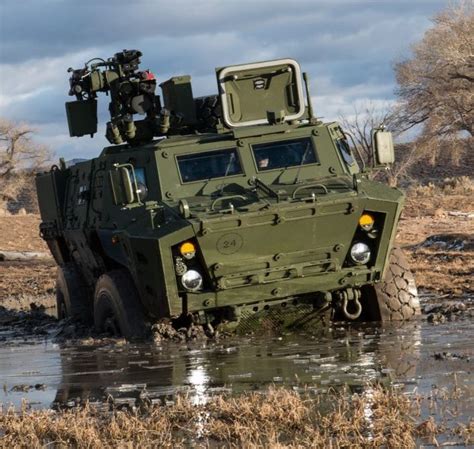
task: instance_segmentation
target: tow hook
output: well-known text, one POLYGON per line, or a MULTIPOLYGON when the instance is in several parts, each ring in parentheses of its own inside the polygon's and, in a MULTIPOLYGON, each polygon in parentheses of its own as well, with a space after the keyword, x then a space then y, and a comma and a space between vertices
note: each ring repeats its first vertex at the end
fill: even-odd
POLYGON ((349 289, 343 290, 338 292, 339 300, 342 301, 342 310, 346 318, 350 320, 355 320, 361 316, 362 310, 362 306, 359 300, 361 296, 360 289, 349 289), (351 304, 350 309, 356 309, 352 312, 349 312, 348 307, 349 304, 351 304))

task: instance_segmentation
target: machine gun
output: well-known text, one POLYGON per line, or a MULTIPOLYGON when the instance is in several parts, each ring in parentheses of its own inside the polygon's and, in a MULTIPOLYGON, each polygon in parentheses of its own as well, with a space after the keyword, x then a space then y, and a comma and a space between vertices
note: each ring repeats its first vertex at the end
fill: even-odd
POLYGON ((66 109, 70 135, 79 137, 89 134, 93 136, 97 131, 97 96, 98 92, 110 93, 111 100, 109 106, 110 120, 107 124, 106 131, 106 137, 111 143, 116 144, 127 142, 133 145, 138 145, 152 140, 154 136, 166 135, 170 128, 170 115, 175 126, 179 124, 180 117, 161 107, 160 98, 155 92, 157 83, 154 74, 148 70, 140 71, 139 66, 142 53, 137 50, 123 50, 107 60, 95 58, 87 62, 82 69, 67 69, 71 74, 69 95, 76 97, 76 101, 66 102, 66 109), (143 120, 134 121, 133 114, 146 115, 143 120))

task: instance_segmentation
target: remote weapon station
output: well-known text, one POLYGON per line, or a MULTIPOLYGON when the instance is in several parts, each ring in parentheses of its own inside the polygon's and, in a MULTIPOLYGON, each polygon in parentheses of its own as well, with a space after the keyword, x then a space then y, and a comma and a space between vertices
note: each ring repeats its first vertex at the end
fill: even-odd
POLYGON ((161 83, 161 96, 156 94, 157 80, 151 71, 139 69, 141 51, 124 50, 108 60, 96 59, 71 72, 69 94, 77 98, 65 104, 71 138, 97 133, 97 97, 100 92, 110 94, 110 120, 106 126, 106 137, 112 145, 104 148, 98 157, 71 165, 61 162, 36 178, 42 222, 39 228, 59 267, 57 282, 58 316, 93 321, 98 330, 130 337, 145 337, 149 323, 168 317, 181 326, 194 322, 211 328, 223 324, 243 330, 269 322, 304 324, 330 310, 333 318, 352 320, 407 320, 419 314, 419 305, 413 276, 400 249, 393 245, 404 198, 399 190, 369 179, 367 172, 390 165, 395 159, 391 134, 383 129, 373 130, 373 167, 358 166, 348 135, 337 122, 323 123, 313 116, 307 77, 294 59, 284 59, 223 67, 216 70, 218 94, 194 99, 190 76, 177 76, 161 83))

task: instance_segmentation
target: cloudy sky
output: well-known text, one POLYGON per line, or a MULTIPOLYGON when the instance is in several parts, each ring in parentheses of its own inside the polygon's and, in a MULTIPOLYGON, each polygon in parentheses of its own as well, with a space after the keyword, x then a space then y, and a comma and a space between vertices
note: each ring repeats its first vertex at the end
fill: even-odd
MULTIPOLYGON (((218 66, 285 57, 296 58, 311 77, 313 100, 316 114, 327 120, 337 119, 340 114, 350 115, 356 107, 370 102, 379 108, 393 101, 394 82, 393 62, 409 55, 410 44, 420 39, 431 23, 429 18, 448 5, 448 0, 285 0, 196 0, 192 1, 130 0, 0 0, 0 117, 32 124, 37 131, 37 139, 49 145, 60 157, 94 157, 107 142, 103 136, 106 115, 102 113, 100 129, 94 138, 69 138, 63 103, 73 98, 68 97, 68 67, 78 68, 93 57, 106 58, 125 48, 140 49, 144 54, 141 67, 151 69, 161 82, 174 75, 188 74, 192 76, 194 95, 198 96, 216 92, 214 70, 218 66)), ((102 108, 106 109, 107 99, 102 95, 102 108)))

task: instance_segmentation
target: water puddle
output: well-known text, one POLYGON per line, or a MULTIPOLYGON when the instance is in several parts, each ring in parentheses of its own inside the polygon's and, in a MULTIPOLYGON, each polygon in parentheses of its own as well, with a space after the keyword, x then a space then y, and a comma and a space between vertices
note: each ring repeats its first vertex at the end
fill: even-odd
POLYGON ((359 391, 369 382, 378 381, 383 383, 399 385, 407 391, 428 392, 434 388, 440 391, 458 386, 464 392, 457 405, 461 416, 474 416, 474 377, 472 373, 474 354, 472 343, 474 335, 474 323, 469 319, 435 325, 423 321, 391 325, 336 326, 320 334, 297 333, 275 336, 261 336, 226 338, 221 341, 208 341, 176 344, 168 342, 159 347, 149 344, 111 344, 97 346, 54 344, 49 341, 0 346, 0 403, 20 406, 23 398, 34 408, 69 407, 88 401, 101 403, 112 401, 116 404, 136 405, 145 397, 153 402, 166 404, 173 401, 176 393, 185 393, 196 403, 206 402, 211 396, 222 392, 239 393, 245 391, 263 390, 270 385, 281 385, 298 390, 303 389, 318 392, 341 388, 359 391))

